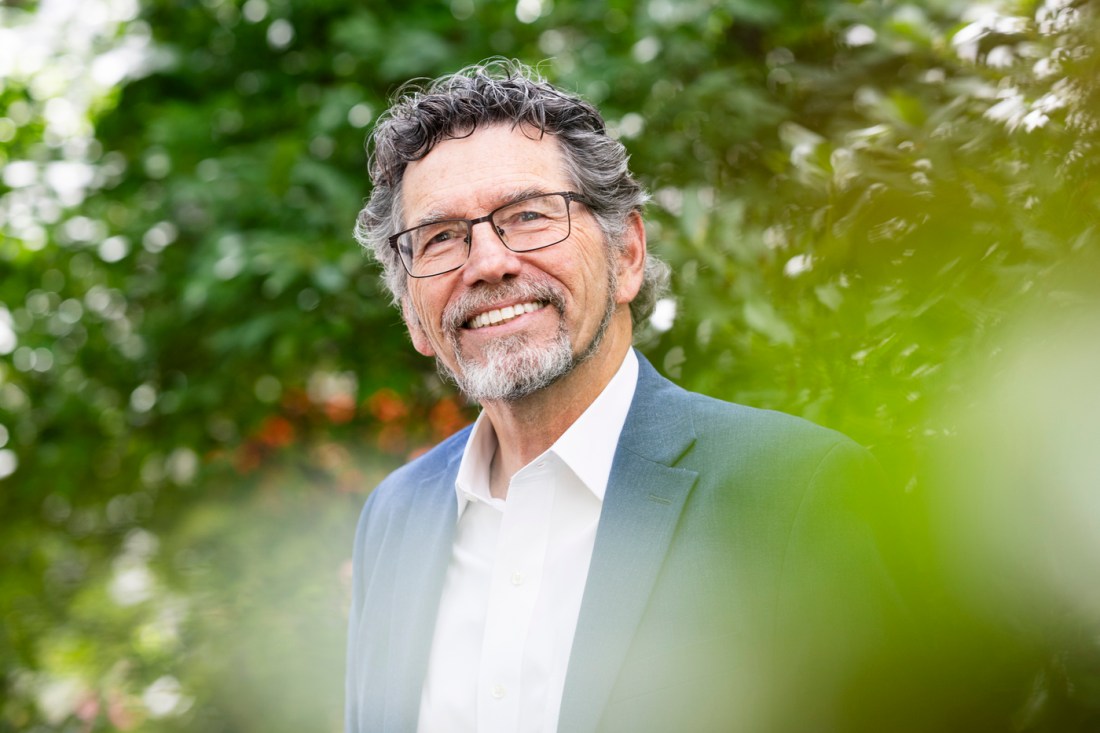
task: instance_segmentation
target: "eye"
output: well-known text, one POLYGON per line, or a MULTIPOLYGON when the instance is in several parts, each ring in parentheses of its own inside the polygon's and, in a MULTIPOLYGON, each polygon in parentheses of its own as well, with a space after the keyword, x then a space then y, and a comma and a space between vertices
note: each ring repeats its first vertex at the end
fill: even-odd
POLYGON ((453 222, 444 222, 423 227, 418 231, 419 247, 422 250, 447 244, 455 240, 463 240, 466 235, 465 230, 461 225, 457 225, 453 222))
POLYGON ((546 211, 536 206, 529 206, 524 203, 524 208, 507 210, 497 217, 497 222, 506 228, 522 227, 529 226, 533 224, 540 224, 548 220, 548 216, 546 211))

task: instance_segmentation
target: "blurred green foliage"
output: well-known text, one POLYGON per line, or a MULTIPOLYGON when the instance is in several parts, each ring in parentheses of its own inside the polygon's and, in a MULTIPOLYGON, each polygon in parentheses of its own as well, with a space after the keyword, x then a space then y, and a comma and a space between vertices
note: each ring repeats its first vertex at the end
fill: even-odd
MULTIPOLYGON (((1002 329, 1014 313, 1040 306, 1053 316, 1088 299, 1096 281, 1100 67, 1093 7, 1083 2, 850 2, 550 0, 365 3, 209 0, 97 1, 0 5, 0 69, 0 617, 0 730, 292 731, 341 729, 343 628, 351 537, 362 498, 386 471, 458 428, 474 415, 417 355, 349 230, 366 193, 363 137, 391 93, 409 77, 433 77, 498 53, 538 64, 552 80, 595 101, 632 153, 632 167, 655 194, 648 221, 652 251, 673 264, 674 319, 646 328, 639 343, 661 371, 688 388, 739 402, 785 410, 846 432, 875 450, 904 496, 914 540, 925 535, 926 457, 953 432, 941 406, 969 401, 968 375, 997 373, 1002 329)), ((997 643, 999 656, 943 670, 942 690, 997 685, 995 700, 969 709, 972 730, 1083 731, 1100 727, 1100 670, 1095 627, 1050 636, 1013 618, 972 620, 964 603, 929 581, 951 645, 997 643)))

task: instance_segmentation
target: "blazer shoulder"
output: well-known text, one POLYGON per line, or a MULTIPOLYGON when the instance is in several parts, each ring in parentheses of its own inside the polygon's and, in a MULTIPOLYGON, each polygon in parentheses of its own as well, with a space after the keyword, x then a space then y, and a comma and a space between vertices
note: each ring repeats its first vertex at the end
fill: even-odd
POLYGON ((453 482, 448 482, 445 477, 457 471, 457 467, 472 427, 467 426, 423 454, 391 472, 375 487, 367 498, 359 519, 357 537, 361 540, 365 537, 379 535, 379 530, 394 523, 401 524, 403 518, 419 506, 434 505, 431 500, 437 492, 453 492, 453 482))
POLYGON ((858 453, 866 451, 841 433, 785 413, 728 402, 684 389, 663 377, 646 361, 640 358, 639 381, 624 437, 632 451, 662 462, 713 469, 728 464, 778 467, 813 471, 813 467, 832 453, 858 453))
POLYGON ((684 391, 689 403, 696 432, 701 440, 723 442, 736 441, 737 445, 744 447, 759 446, 775 446, 788 451, 795 447, 801 452, 825 453, 835 449, 859 451, 865 450, 849 437, 835 430, 821 426, 806 419, 778 411, 728 402, 700 394, 684 391))
POLYGON ((467 426, 424 453, 388 474, 371 493, 368 502, 383 503, 398 501, 414 487, 431 481, 454 462, 459 461, 473 426, 467 426))
MULTIPOLYGON (((893 515, 895 498, 880 464, 870 451, 842 433, 789 414, 726 402, 693 393, 690 397, 697 438, 685 461, 703 476, 702 483, 728 490, 731 485, 765 500, 766 504, 791 521, 813 522, 822 517, 835 518, 841 510, 866 517, 876 515, 875 523, 883 523, 893 515)), ((831 518, 822 525, 830 527, 831 518)))

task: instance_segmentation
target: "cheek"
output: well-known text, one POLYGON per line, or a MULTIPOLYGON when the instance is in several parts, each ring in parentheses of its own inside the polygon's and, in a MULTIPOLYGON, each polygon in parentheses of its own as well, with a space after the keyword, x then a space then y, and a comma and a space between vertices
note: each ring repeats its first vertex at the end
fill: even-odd
POLYGON ((430 311, 426 310, 423 300, 414 297, 410 294, 403 300, 402 305, 403 316, 415 349, 424 356, 432 357, 436 355, 436 350, 429 335, 428 321, 425 319, 430 318, 430 311))
POLYGON ((436 330, 441 319, 442 301, 428 283, 417 281, 409 292, 409 300, 419 320, 419 325, 426 330, 436 330))

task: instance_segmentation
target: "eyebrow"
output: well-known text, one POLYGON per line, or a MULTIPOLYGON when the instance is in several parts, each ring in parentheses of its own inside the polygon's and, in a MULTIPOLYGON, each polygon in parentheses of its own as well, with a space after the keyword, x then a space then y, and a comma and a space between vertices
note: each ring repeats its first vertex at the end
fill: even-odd
MULTIPOLYGON (((515 189, 499 199, 497 204, 485 212, 492 211, 527 198, 552 192, 542 188, 530 187, 523 189, 515 189)), ((444 221, 450 221, 467 220, 467 218, 458 216, 444 209, 432 209, 410 226, 414 228, 444 221)))

